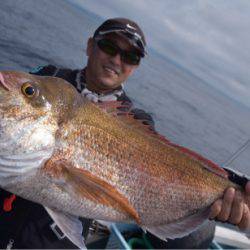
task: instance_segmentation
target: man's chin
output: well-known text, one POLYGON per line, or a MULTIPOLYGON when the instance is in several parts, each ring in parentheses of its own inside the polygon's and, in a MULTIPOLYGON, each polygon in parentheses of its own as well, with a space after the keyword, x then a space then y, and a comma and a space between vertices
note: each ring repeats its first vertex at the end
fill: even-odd
POLYGON ((115 89, 121 85, 123 83, 118 83, 112 80, 108 79, 102 79, 102 81, 100 81, 101 83, 102 88, 106 90, 110 90, 115 89))

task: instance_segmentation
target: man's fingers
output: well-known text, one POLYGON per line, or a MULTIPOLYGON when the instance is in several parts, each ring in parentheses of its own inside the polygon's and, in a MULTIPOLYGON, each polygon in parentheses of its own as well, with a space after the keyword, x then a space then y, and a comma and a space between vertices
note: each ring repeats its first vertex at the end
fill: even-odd
POLYGON ((245 195, 246 193, 245 199, 248 206, 250 206, 250 182, 249 180, 245 187, 245 195))
POLYGON ((228 221, 233 224, 237 225, 241 222, 244 210, 244 203, 241 195, 236 195, 232 205, 231 212, 230 216, 228 221))
POLYGON ((245 203, 243 207, 244 208, 243 215, 241 221, 238 225, 239 229, 244 231, 245 230, 250 230, 250 211, 247 205, 245 203))
POLYGON ((217 219, 222 221, 226 221, 228 220, 230 215, 233 202, 235 194, 235 189, 231 187, 227 189, 224 195, 221 209, 220 213, 217 215, 217 219))
POLYGON ((215 219, 221 211, 222 205, 222 200, 220 199, 216 201, 215 201, 211 207, 210 212, 209 218, 211 219, 215 219))
POLYGON ((249 180, 245 187, 246 194, 249 195, 250 195, 250 182, 249 180))

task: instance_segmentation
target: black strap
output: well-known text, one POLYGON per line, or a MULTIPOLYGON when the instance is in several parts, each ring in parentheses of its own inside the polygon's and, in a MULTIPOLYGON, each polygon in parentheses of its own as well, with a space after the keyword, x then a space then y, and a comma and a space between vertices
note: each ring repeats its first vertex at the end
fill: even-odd
POLYGON ((244 189, 246 185, 249 180, 250 180, 249 177, 241 173, 236 171, 229 168, 224 168, 229 174, 229 180, 243 187, 244 189))

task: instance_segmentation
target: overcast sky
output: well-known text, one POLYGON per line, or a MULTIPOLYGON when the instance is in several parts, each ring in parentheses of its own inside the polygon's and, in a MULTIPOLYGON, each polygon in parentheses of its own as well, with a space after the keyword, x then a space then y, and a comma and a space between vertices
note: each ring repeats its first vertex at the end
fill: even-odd
POLYGON ((201 78, 208 83, 216 87, 226 94, 250 106, 250 13, 250 0, 71 0, 82 4, 84 8, 104 18, 121 16, 130 18, 138 22, 144 31, 147 39, 148 46, 156 50, 163 55, 171 59, 201 78))

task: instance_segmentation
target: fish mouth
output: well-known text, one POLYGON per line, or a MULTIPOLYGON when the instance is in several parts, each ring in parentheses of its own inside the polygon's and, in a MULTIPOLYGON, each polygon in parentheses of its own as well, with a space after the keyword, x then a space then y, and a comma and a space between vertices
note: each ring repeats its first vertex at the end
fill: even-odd
POLYGON ((0 87, 4 88, 6 90, 10 90, 7 86, 6 82, 5 82, 3 74, 0 72, 0 87))

